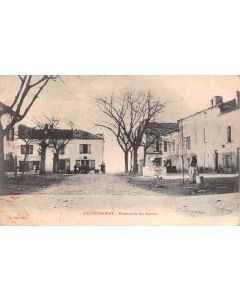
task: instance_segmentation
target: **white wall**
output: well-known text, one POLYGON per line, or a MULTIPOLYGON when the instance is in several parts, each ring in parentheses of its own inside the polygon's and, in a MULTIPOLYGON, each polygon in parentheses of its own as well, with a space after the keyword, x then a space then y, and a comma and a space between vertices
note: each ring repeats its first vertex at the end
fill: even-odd
MULTIPOLYGON (((103 161, 104 147, 104 140, 102 139, 97 140, 97 139, 93 140, 87 139, 88 140, 80 139, 74 139, 69 142, 65 148, 65 152, 62 156, 60 153, 59 158, 62 159, 70 159, 70 168, 72 171, 77 160, 83 160, 85 156, 89 160, 95 160, 95 168, 98 170, 103 161), (79 145, 82 144, 91 144, 91 154, 80 154, 79 145)), ((15 144, 15 152, 18 161, 24 161, 24 154, 21 154, 21 145, 25 144, 23 140, 19 139, 16 139, 15 144)), ((51 149, 47 148, 46 153, 46 171, 52 171, 53 165, 53 153, 51 149)), ((37 143, 32 143, 33 147, 33 154, 29 154, 27 157, 27 161, 40 161, 40 157, 38 153, 39 147, 37 143)))
POLYGON ((102 139, 85 139, 87 140, 81 139, 75 139, 70 141, 67 145, 65 149, 65 153, 63 155, 59 155, 60 160, 61 159, 70 159, 70 168, 72 171, 77 160, 84 160, 84 157, 87 157, 87 160, 95 160, 95 169, 99 169, 103 161, 104 145, 104 140, 102 139), (79 144, 91 144, 91 154, 80 154, 79 144))
MULTIPOLYGON (((162 157, 162 160, 171 159, 172 163, 172 166, 176 166, 178 171, 180 171, 182 167, 182 162, 181 158, 182 152, 182 137, 181 124, 183 127, 183 138, 190 136, 191 142, 191 148, 189 149, 183 148, 184 163, 184 167, 188 169, 188 164, 191 160, 192 156, 196 155, 197 157, 199 167, 214 169, 215 165, 215 151, 217 150, 219 157, 218 161, 220 169, 222 166, 222 160, 223 154, 231 153, 232 157, 232 163, 235 168, 236 162, 237 148, 240 147, 240 109, 235 110, 221 115, 218 107, 212 107, 211 109, 201 112, 180 121, 180 131, 169 134, 163 137, 163 140, 168 142, 168 151, 164 153, 163 141, 162 143, 162 155, 155 153, 151 154, 147 154, 146 161, 146 166, 150 166, 152 163, 152 159, 156 157, 162 157), (232 126, 232 143, 227 143, 227 126, 232 126), (175 151, 173 151, 173 141, 175 141, 175 151)), ((148 148, 147 152, 155 152, 155 145, 148 148)), ((139 158, 143 158, 143 154, 141 150, 139 153, 139 158)))
MULTIPOLYGON (((24 141, 20 139, 16 139, 15 146, 15 154, 17 157, 18 162, 24 160, 24 154, 21 154, 21 145, 25 145, 25 143, 24 141)), ((33 143, 30 144, 33 145, 33 154, 28 154, 26 160, 29 161, 39 161, 40 159, 40 157, 38 151, 39 147, 38 144, 33 142, 33 143)))
MULTIPOLYGON (((219 167, 221 167, 222 161, 222 154, 232 153, 233 163, 234 167, 236 164, 236 156, 237 148, 240 147, 240 111, 239 109, 226 113, 220 114, 219 108, 215 107, 206 111, 205 111, 183 120, 180 122, 183 126, 183 137, 191 136, 191 149, 189 150, 184 148, 184 152, 185 168, 187 165, 187 158, 191 159, 192 155, 197 155, 198 165, 200 167, 214 169, 215 165, 214 154, 216 150, 219 154, 219 167), (232 126, 232 143, 227 143, 227 126, 232 126)), ((179 136, 179 150, 181 153, 181 136, 179 136)))

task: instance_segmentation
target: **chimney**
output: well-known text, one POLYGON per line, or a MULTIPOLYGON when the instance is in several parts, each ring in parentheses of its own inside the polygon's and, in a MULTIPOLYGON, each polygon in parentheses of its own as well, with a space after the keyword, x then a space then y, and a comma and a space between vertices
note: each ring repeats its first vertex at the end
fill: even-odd
POLYGON ((236 96, 237 107, 240 108, 240 91, 238 91, 236 92, 237 98, 236 96))
POLYGON ((214 96, 213 99, 210 100, 211 105, 209 106, 212 107, 219 105, 223 103, 223 97, 221 96, 214 96))

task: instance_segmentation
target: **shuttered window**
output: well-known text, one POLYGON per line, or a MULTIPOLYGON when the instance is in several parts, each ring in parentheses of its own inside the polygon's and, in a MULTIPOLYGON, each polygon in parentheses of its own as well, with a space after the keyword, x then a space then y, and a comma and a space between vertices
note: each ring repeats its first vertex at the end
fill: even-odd
POLYGON ((227 143, 231 143, 232 141, 232 130, 231 126, 227 126, 227 143))
POLYGON ((65 152, 65 145, 61 144, 63 145, 60 145, 59 151, 60 152, 58 153, 63 155, 65 152))
POLYGON ((80 149, 80 154, 91 154, 91 144, 80 144, 80 148, 79 151, 80 149))
POLYGON ((21 154, 33 154, 33 145, 21 145, 21 154))
POLYGON ((164 141, 164 152, 167 152, 168 151, 167 142, 168 141, 164 141))
POLYGON ((191 140, 190 136, 184 138, 185 149, 187 150, 191 150, 191 140))
POLYGON ((9 141, 14 141, 14 128, 13 127, 9 129, 6 134, 6 140, 9 141))

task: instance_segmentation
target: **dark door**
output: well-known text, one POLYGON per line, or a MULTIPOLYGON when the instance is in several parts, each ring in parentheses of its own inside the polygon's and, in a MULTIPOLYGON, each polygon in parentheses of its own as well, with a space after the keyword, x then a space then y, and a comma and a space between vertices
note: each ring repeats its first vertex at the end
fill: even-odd
POLYGON ((81 160, 81 165, 85 167, 89 167, 89 160, 81 160))
POLYGON ((232 173, 232 158, 231 154, 226 154, 228 155, 223 155, 223 169, 225 173, 232 173))
POLYGON ((240 173, 240 148, 237 148, 237 164, 236 168, 238 173, 240 173))
POLYGON ((215 151, 215 171, 218 172, 218 153, 219 152, 215 151))
POLYGON ((59 162, 59 170, 61 171, 65 171, 65 159, 60 159, 59 162))
POLYGON ((59 162, 59 171, 67 173, 71 172, 70 171, 70 159, 60 159, 59 162))
POLYGON ((80 169, 81 170, 80 173, 88 173, 90 171, 89 164, 89 160, 81 160, 81 164, 80 169))

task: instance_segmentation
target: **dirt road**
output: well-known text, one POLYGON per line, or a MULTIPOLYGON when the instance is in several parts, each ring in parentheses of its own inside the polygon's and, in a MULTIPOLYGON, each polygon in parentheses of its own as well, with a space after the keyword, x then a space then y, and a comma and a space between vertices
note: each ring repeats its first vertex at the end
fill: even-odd
POLYGON ((82 175, 66 176, 61 182, 25 195, 0 196, 0 223, 3 225, 240 225, 239 202, 239 193, 234 193, 202 196, 190 196, 176 197, 162 194, 131 185, 118 176, 109 174, 99 175, 96 174, 92 175, 82 175))

